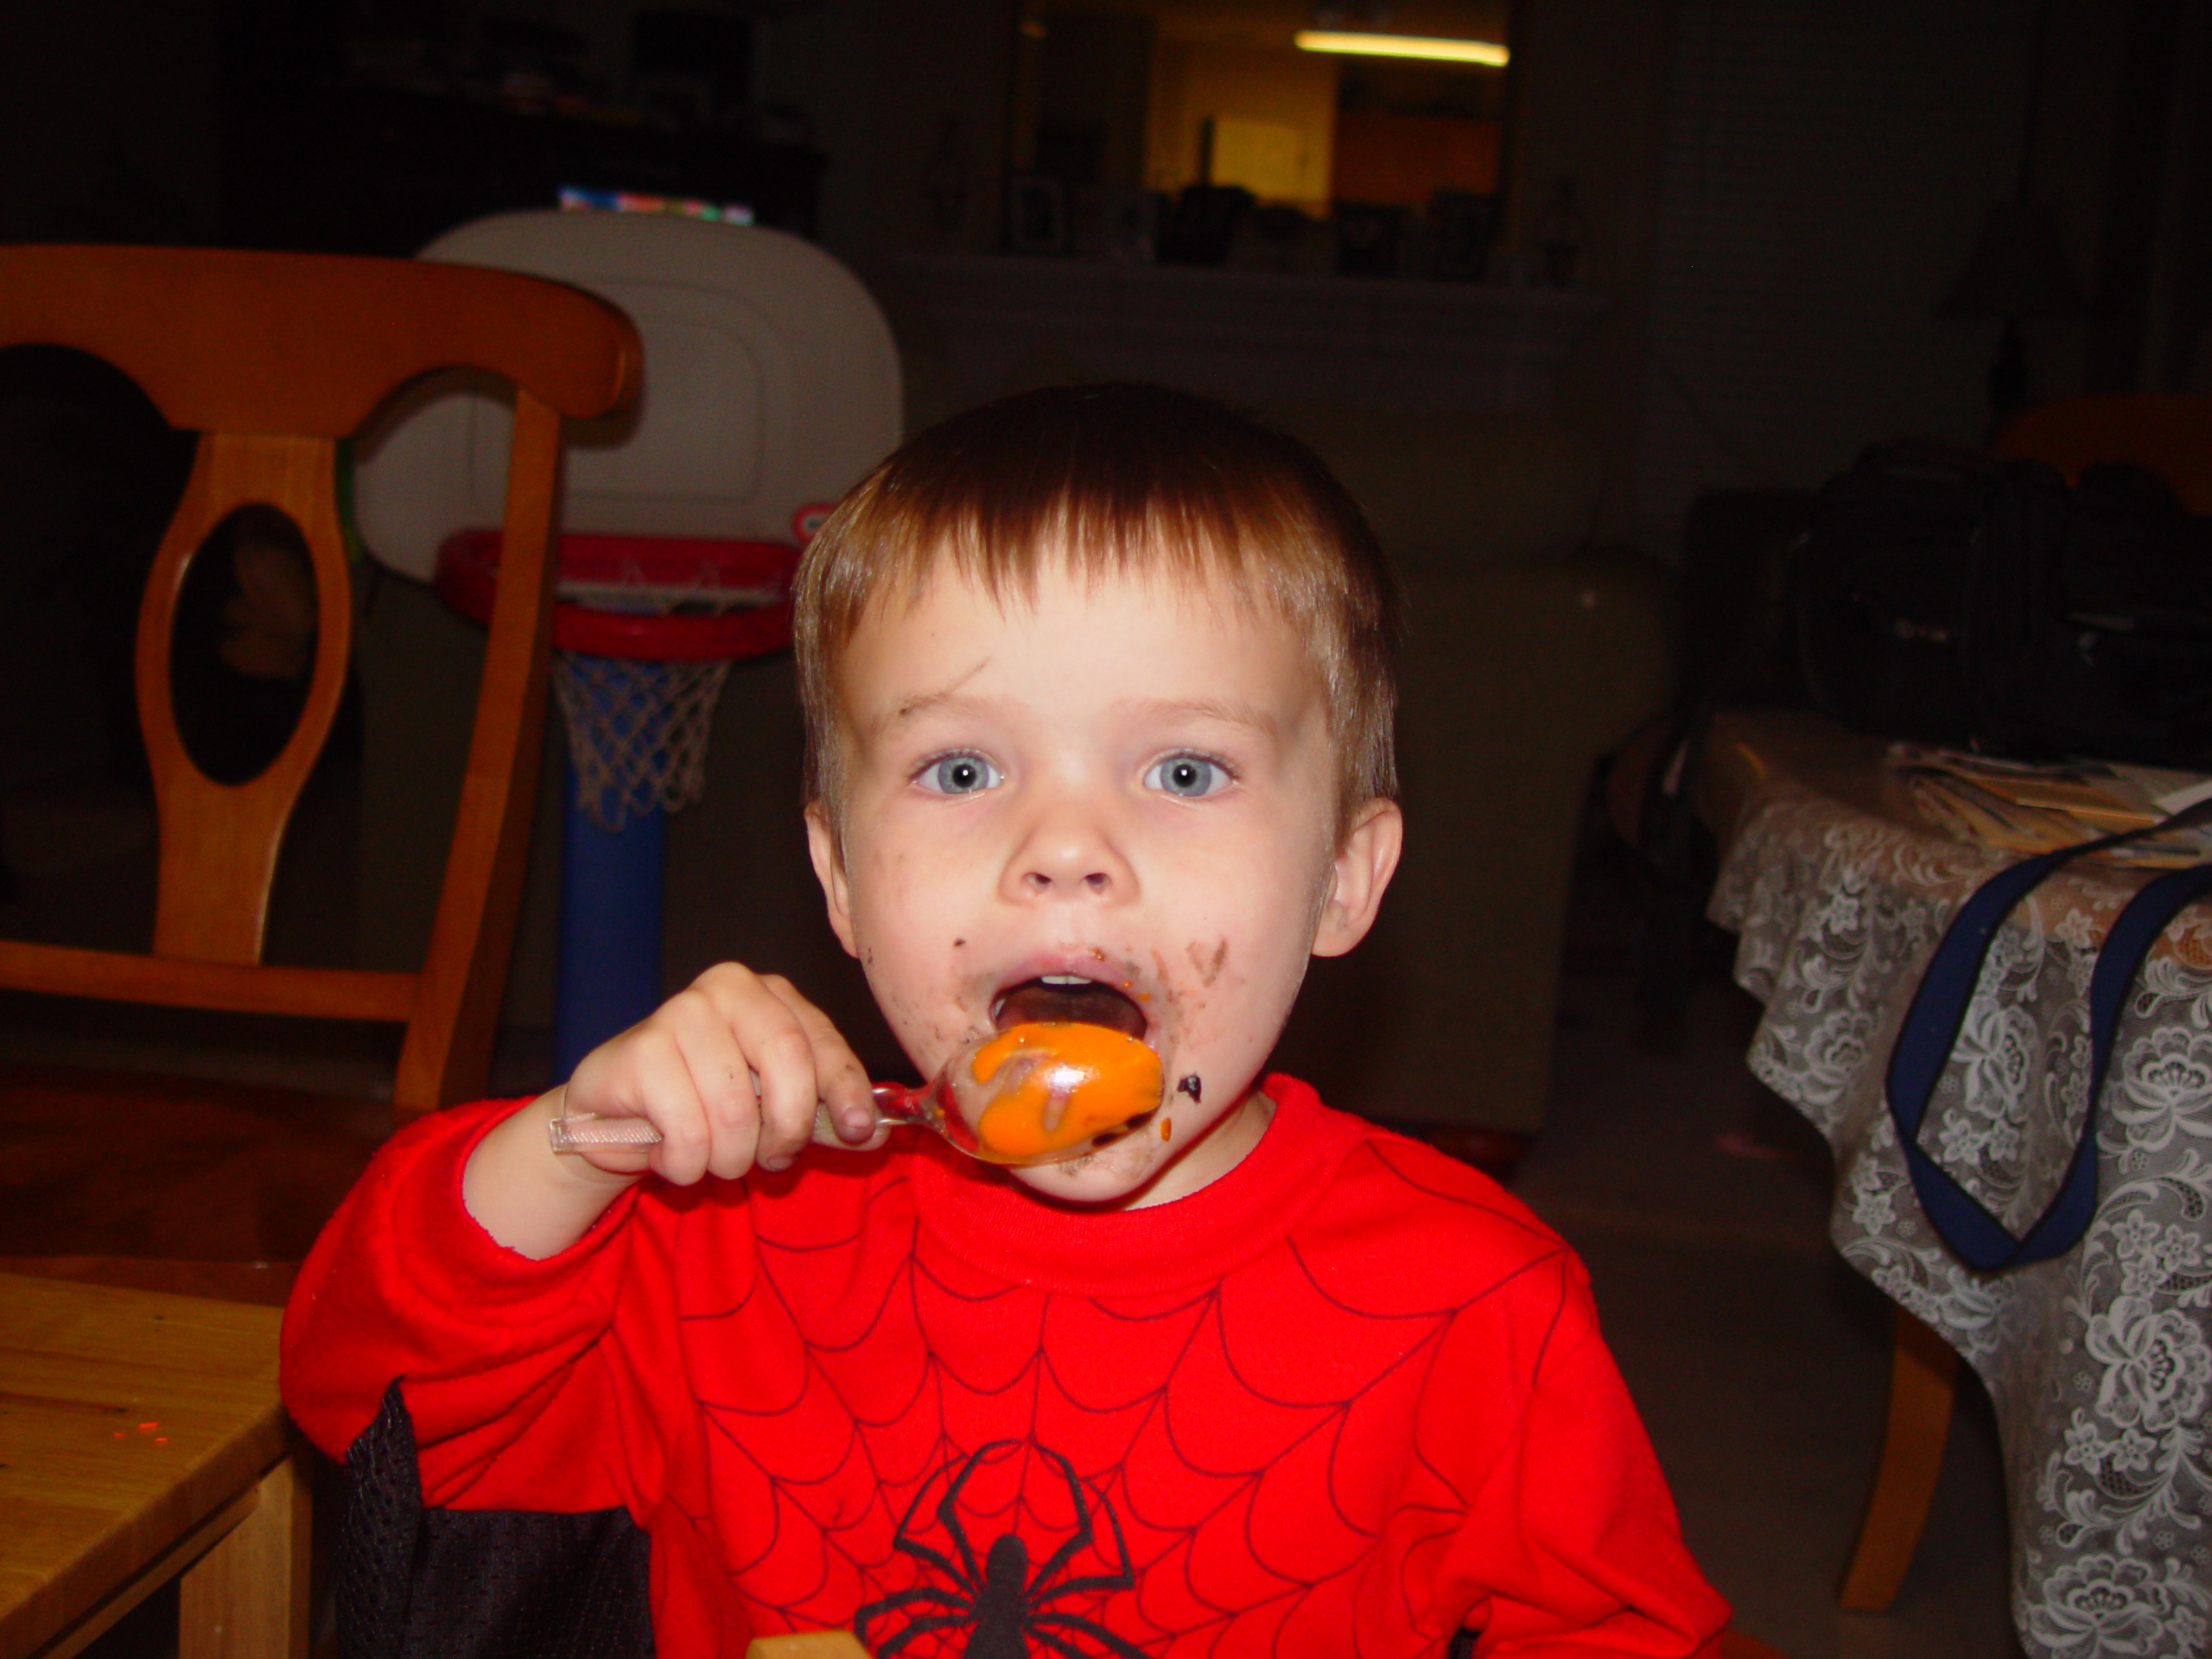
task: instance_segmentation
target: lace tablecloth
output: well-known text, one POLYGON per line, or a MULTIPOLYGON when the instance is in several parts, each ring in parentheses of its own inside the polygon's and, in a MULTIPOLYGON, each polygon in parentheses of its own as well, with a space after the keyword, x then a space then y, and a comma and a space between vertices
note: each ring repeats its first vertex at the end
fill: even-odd
MULTIPOLYGON (((1710 914, 1740 937, 1735 976, 1766 1005, 1749 1058, 1759 1078, 1809 1116, 1834 1147, 1839 1177, 1830 1234, 1848 1261, 1961 1351, 1993 1395, 2007 1465, 2015 1623, 2031 1655, 2202 1656, 2212 1626, 2212 919, 2210 906, 2187 912, 2144 967, 2119 1032, 2100 1133, 2100 1209, 2082 1245, 2060 1259, 1999 1274, 1976 1274, 1951 1256, 1923 1221, 1884 1105, 1883 1076, 1901 1016, 1951 913, 2006 857, 1851 807, 1774 772, 1751 788, 1729 843, 1710 914)), ((2086 993, 2098 943, 2140 877, 2089 868, 2062 874, 2030 896, 1996 942, 1955 1053, 1923 1125, 1921 1142, 2018 1234, 2053 1193, 2079 1125, 2089 1049, 2086 993)))

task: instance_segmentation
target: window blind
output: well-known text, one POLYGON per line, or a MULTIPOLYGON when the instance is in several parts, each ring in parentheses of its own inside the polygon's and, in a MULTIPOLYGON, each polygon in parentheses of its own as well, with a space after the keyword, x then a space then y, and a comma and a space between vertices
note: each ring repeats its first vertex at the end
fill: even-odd
POLYGON ((1720 486, 1811 486, 1846 466, 1866 443, 1905 434, 1975 440, 1986 418, 1984 375, 1995 350, 1997 325, 1937 320, 1933 309, 1964 263, 1988 205, 2012 194, 2028 98, 2035 7, 2012 0, 1681 0, 1669 84, 1637 474, 1637 521, 1647 547, 1676 549, 1685 508, 1699 493, 1720 486))

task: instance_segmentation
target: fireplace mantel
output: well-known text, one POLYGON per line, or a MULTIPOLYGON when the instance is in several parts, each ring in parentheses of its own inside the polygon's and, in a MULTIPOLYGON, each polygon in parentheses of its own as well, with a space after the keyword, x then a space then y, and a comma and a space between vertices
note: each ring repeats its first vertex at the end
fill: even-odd
POLYGON ((1548 410, 1561 359, 1607 308, 1603 296, 1570 290, 1307 275, 1266 270, 1122 264, 1038 257, 920 253, 896 256, 889 264, 902 306, 926 321, 962 403, 980 402, 1011 387, 1064 377, 1159 380, 1253 404, 1332 404, 1434 412, 1548 410))

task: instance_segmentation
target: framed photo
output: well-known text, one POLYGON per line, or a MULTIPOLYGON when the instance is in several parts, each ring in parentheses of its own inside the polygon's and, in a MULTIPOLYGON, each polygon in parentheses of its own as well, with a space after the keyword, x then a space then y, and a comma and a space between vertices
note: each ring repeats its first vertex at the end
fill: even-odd
POLYGON ((1037 253, 1065 252, 1070 238, 1065 187, 1058 178, 1037 174, 1016 174, 1009 179, 1007 223, 1007 244, 1014 251, 1037 253))

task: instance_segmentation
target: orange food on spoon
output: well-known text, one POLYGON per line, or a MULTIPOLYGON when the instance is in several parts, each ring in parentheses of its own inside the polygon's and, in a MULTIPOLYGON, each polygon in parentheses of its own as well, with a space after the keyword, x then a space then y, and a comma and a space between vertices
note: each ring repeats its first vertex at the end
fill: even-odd
POLYGON ((976 1052, 971 1069, 978 1083, 988 1084, 1002 1065, 1025 1057, 1032 1061, 1026 1073, 984 1109, 974 1128, 977 1139, 989 1154, 1008 1159, 1027 1159, 1080 1146, 1096 1136, 1116 1130, 1161 1104, 1165 1081, 1159 1056, 1141 1040, 1107 1027, 1074 1022, 1027 1022, 1009 1027, 976 1052))

